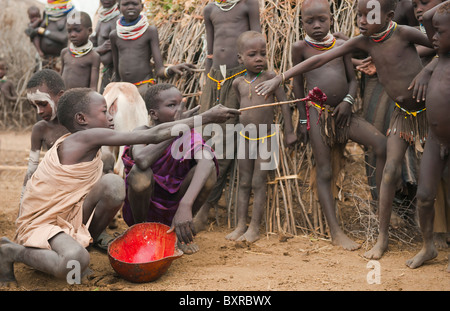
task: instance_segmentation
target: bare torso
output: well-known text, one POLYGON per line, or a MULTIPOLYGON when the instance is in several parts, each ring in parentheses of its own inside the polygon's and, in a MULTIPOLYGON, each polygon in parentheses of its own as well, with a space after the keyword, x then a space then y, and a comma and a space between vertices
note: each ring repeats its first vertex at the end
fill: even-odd
POLYGON ((60 36, 65 38, 66 40, 58 41, 53 40, 44 36, 41 37, 40 43, 40 47, 42 51, 45 55, 59 57, 61 52, 67 45, 67 43, 62 43, 67 41, 66 21, 67 21, 66 16, 57 21, 49 21, 48 26, 46 26, 46 29, 53 33, 57 32, 65 35, 60 36))
MULTIPOLYGON (((107 22, 99 22, 96 30, 97 44, 99 47, 109 40, 109 36, 112 30, 116 29, 116 24, 119 17, 117 17, 107 22)), ((112 57, 112 53, 113 52, 109 51, 104 53, 99 53, 101 58, 101 63, 105 66, 112 65, 113 61, 112 57)))
POLYGON ((63 64, 62 78, 63 78, 66 88, 68 89, 80 87, 91 87, 91 74, 93 66, 97 66, 98 71, 98 64, 96 64, 96 60, 100 56, 95 52, 93 50, 84 56, 77 58, 71 55, 70 51, 67 48, 62 51, 61 56, 63 64))

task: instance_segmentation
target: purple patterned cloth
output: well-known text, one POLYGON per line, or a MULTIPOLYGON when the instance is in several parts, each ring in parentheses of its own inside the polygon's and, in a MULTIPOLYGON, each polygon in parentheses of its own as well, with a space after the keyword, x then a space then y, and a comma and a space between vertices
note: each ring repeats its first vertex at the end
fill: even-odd
MULTIPOLYGON (((155 181, 153 194, 150 200, 147 222, 158 222, 171 226, 173 218, 179 205, 179 201, 174 201, 170 199, 174 194, 178 192, 183 181, 188 173, 196 164, 194 156, 197 152, 203 149, 210 152, 216 165, 216 173, 219 174, 219 170, 217 160, 211 147, 207 145, 199 133, 192 129, 190 135, 183 135, 176 139, 167 147, 162 156, 151 167, 155 181)), ((127 193, 123 208, 123 217, 125 222, 130 226, 134 225, 134 221, 128 197, 128 175, 134 164, 134 160, 130 156, 130 146, 125 146, 122 158, 125 168, 125 181, 127 193)))

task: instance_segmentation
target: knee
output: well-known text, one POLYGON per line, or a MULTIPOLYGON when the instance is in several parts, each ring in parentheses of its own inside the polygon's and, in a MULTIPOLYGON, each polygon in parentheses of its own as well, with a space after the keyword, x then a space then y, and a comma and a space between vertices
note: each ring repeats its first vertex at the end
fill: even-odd
POLYGON ((80 247, 73 247, 69 249, 64 253, 62 263, 61 261, 62 266, 56 274, 57 277, 62 278, 66 278, 71 271, 77 271, 74 269, 79 269, 80 275, 88 268, 90 260, 90 256, 88 251, 80 245, 80 247))
POLYGON ((387 146, 386 139, 380 139, 373 148, 373 150, 377 158, 381 158, 385 159, 386 157, 387 146))
POLYGON ((395 184, 400 176, 401 171, 401 167, 398 163, 394 163, 394 161, 387 161, 385 165, 383 172, 383 182, 389 184, 395 184))
POLYGON ((333 176, 333 172, 331 164, 327 165, 317 165, 316 167, 317 173, 317 179, 318 181, 331 182, 333 176))
POLYGON ((141 193, 146 191, 152 187, 153 183, 153 173, 151 169, 145 170, 146 171, 140 170, 135 164, 128 175, 127 180, 129 186, 133 191, 137 193, 141 193))
POLYGON ((436 197, 432 190, 425 187, 419 187, 416 194, 417 203, 419 207, 424 207, 429 206, 434 204, 435 198, 436 197))
POLYGON ((104 185, 103 190, 104 199, 111 201, 112 205, 121 204, 124 200, 126 195, 125 186, 124 180, 119 176, 115 174, 107 174, 102 177, 102 182, 104 185))
POLYGON ((213 189, 216 184, 217 180, 217 176, 216 169, 214 163, 210 170, 210 173, 205 183, 204 187, 206 191, 209 191, 213 189))

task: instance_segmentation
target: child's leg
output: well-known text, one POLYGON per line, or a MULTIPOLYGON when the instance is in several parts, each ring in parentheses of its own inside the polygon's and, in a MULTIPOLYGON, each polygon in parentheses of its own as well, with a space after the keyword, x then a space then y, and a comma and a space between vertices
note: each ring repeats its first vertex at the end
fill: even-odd
POLYGON ((260 236, 259 233, 261 224, 266 206, 267 177, 268 171, 261 169, 261 164, 269 162, 271 160, 262 160, 259 158, 254 161, 253 175, 252 180, 251 189, 253 189, 253 206, 251 220, 249 226, 247 230, 242 236, 238 238, 238 241, 244 240, 248 242, 252 243, 258 240, 260 236))
POLYGON ((145 222, 147 219, 149 208, 149 204, 151 197, 153 193, 154 185, 154 181, 153 172, 150 168, 146 170, 141 170, 135 164, 130 171, 127 177, 128 189, 128 199, 133 217, 134 223, 138 223, 145 222))
POLYGON ((316 161, 316 177, 318 197, 329 227, 333 245, 339 245, 348 250, 353 250, 358 249, 360 245, 348 238, 339 226, 335 211, 335 200, 332 193, 332 179, 333 173, 332 169, 331 152, 330 148, 323 142, 320 131, 320 127, 317 125, 318 113, 315 109, 310 109, 310 118, 311 128, 309 132, 309 137, 311 144, 315 161, 316 161))
POLYGON ((388 245, 389 231, 388 233, 393 201, 397 185, 401 177, 402 163, 406 150, 408 146, 407 142, 394 133, 387 137, 387 157, 384 169, 380 188, 379 207, 379 236, 377 242, 373 248, 364 254, 365 257, 372 259, 379 259, 387 249, 388 245))
POLYGON ((14 275, 14 270, 13 266, 14 262, 18 262, 23 263, 40 271, 62 279, 66 278, 69 271, 73 270, 73 265, 68 265, 69 261, 73 260, 80 264, 81 277, 88 266, 89 262, 89 252, 71 237, 65 233, 61 232, 50 239, 49 242, 51 250, 47 249, 31 248, 20 245, 12 242, 6 238, 0 239, 0 286, 4 286, 16 282, 14 275))
POLYGON ((405 264, 411 268, 416 268, 422 265, 425 261, 430 260, 436 257, 438 253, 434 244, 433 236, 434 218, 434 203, 444 167, 446 162, 440 156, 440 143, 434 139, 431 132, 426 142, 423 156, 421 160, 419 180, 417 194, 417 204, 419 212, 419 221, 423 239, 423 246, 420 252, 413 258, 408 260, 405 264))
POLYGON ((226 239, 232 240, 236 240, 242 236, 246 232, 247 228, 247 221, 248 211, 250 196, 252 188, 252 178, 254 167, 255 159, 249 159, 246 156, 245 159, 238 159, 239 179, 239 184, 237 206, 237 225, 234 231, 227 235, 226 239))
POLYGON ((379 194, 382 177, 384 166, 386 162, 386 152, 387 138, 374 126, 365 120, 361 118, 354 117, 351 121, 349 132, 349 138, 355 142, 364 146, 371 149, 376 158, 376 168, 375 172, 376 178, 377 191, 379 194))

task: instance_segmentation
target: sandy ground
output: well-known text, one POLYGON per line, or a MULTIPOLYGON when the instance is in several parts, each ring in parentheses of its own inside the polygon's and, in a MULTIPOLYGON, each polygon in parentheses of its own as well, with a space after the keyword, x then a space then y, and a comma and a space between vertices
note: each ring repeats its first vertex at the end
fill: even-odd
MULTIPOLYGON (((22 264, 15 264, 15 272, 18 283, 18 288, 5 289, 11 291, 141 291, 145 290, 156 291, 329 291, 448 291, 450 287, 450 273, 446 273, 448 249, 440 251, 438 257, 419 269, 412 270, 405 266, 405 261, 417 253, 421 246, 420 241, 411 245, 393 241, 389 250, 383 258, 373 263, 362 256, 368 246, 352 252, 347 251, 332 245, 327 239, 315 239, 309 236, 297 236, 282 240, 277 234, 266 234, 258 241, 251 245, 232 242, 225 239, 225 235, 231 231, 223 218, 223 226, 212 223, 207 231, 200 232, 195 239, 201 250, 193 255, 185 255, 174 261, 166 274, 156 281, 142 284, 131 283, 122 279, 112 268, 106 254, 94 249, 90 249, 91 260, 90 267, 93 272, 78 285, 70 285, 64 280, 57 280, 22 264), (375 282, 374 274, 379 276, 379 283, 375 282)), ((29 149, 30 132, 1 132, 0 137, 0 184, 1 194, 0 217, 0 236, 14 237, 14 222, 17 214, 20 191, 29 149), (16 166, 13 170, 3 166, 16 166)), ((127 228, 120 219, 118 228, 111 232, 121 233, 127 228)))

